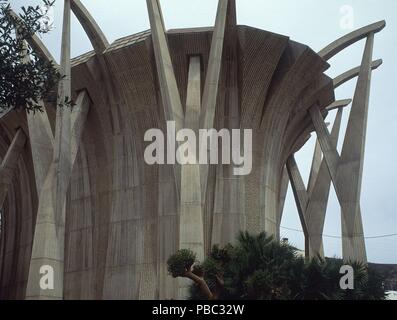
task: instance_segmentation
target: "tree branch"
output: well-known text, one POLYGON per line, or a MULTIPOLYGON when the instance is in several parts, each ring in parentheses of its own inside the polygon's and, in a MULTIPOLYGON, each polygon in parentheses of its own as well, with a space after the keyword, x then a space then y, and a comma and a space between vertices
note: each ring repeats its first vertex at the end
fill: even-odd
POLYGON ((195 282, 198 286, 201 292, 205 295, 208 300, 215 300, 216 297, 214 295, 209 288, 205 280, 202 278, 196 275, 191 271, 187 271, 184 275, 184 277, 189 279, 195 282))
POLYGON ((223 275, 222 277, 217 275, 216 278, 216 289, 214 293, 214 300, 218 300, 220 296, 224 289, 224 284, 223 275))

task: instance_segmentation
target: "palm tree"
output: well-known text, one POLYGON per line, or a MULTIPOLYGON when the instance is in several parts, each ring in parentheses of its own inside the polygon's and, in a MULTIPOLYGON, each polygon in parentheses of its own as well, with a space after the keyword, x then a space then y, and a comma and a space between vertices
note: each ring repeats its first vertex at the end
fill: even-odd
POLYGON ((169 272, 175 277, 183 277, 191 279, 194 283, 191 287, 191 299, 197 300, 201 299, 262 300, 317 300, 362 299, 369 300, 384 299, 385 295, 382 285, 382 279, 374 270, 370 270, 365 266, 355 263, 351 264, 355 271, 355 290, 343 291, 339 284, 341 276, 339 272, 343 264, 342 260, 314 258, 310 261, 306 261, 297 254, 297 249, 286 243, 280 243, 264 233, 254 236, 246 232, 240 234, 235 245, 228 245, 223 248, 215 246, 203 263, 197 262, 195 254, 189 250, 181 250, 170 258, 168 262, 169 272))

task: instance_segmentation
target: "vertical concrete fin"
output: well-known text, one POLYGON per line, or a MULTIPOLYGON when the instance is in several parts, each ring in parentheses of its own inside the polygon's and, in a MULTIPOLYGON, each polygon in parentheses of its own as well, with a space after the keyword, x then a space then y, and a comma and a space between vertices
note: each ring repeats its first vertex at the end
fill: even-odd
POLYGON ((156 0, 157 5, 159 10, 160 19, 162 27, 164 31, 165 32, 166 32, 166 28, 163 14, 161 6, 160 0, 156 0))
POLYGON ((201 61, 199 56, 192 56, 190 59, 188 81, 187 95, 186 108, 185 123, 185 127, 193 130, 197 135, 199 130, 200 124, 201 100, 201 61))
MULTIPOLYGON (((204 234, 203 211, 203 202, 201 197, 200 176, 200 168, 197 155, 189 152, 190 158, 188 164, 181 165, 181 188, 179 233, 179 249, 192 249, 197 255, 198 260, 204 261, 204 234)), ((199 119, 201 103, 201 69, 199 57, 191 57, 190 60, 187 95, 185 127, 198 133, 199 125, 199 119)), ((179 280, 179 298, 183 299, 188 297, 190 282, 185 280, 179 280)), ((191 149, 197 150, 197 146, 194 140, 193 145, 190 145, 191 149)))
MULTIPOLYGON (((215 25, 213 33, 208 65, 202 99, 202 108, 200 120, 200 128, 205 129, 213 129, 214 125, 216 110, 220 77, 221 72, 222 60, 225 38, 226 29, 230 21, 236 21, 235 0, 219 0, 215 25), (229 5, 232 8, 229 10, 229 5)), ((201 177, 202 197, 205 197, 207 188, 209 167, 205 164, 201 169, 201 177)))
POLYGON ((71 63, 70 59, 71 15, 70 0, 64 0, 61 59, 61 73, 63 77, 59 84, 54 145, 53 160, 48 171, 39 199, 39 205, 36 222, 26 295, 26 299, 63 299, 64 271, 65 216, 66 196, 70 178, 71 168, 71 109, 64 104, 71 99, 71 63), (46 268, 44 272, 50 272, 54 278, 54 290, 48 290, 40 280, 43 272, 43 268, 46 268))
MULTIPOLYGON (((71 109, 67 104, 72 99, 71 86, 71 19, 70 0, 65 0, 64 16, 62 34, 61 65, 61 73, 63 77, 59 84, 58 91, 58 95, 56 121, 55 133, 54 154, 53 160, 56 167, 58 168, 57 173, 57 197, 59 194, 62 199, 63 198, 62 194, 66 194, 71 168, 71 154, 70 150, 71 144, 70 140, 71 134, 71 109)), ((62 200, 59 204, 57 200, 57 213, 60 213, 64 204, 62 200)))
POLYGON ((345 138, 341 154, 341 160, 340 171, 342 171, 349 164, 354 162, 360 165, 351 167, 345 172, 350 174, 349 175, 358 177, 358 179, 354 179, 354 189, 356 190, 353 195, 354 196, 353 200, 358 203, 360 196, 364 157, 367 124, 369 101, 371 78, 371 66, 374 38, 374 34, 369 34, 363 58, 362 68, 359 75, 357 84, 346 131, 345 138))
POLYGON ((11 184, 16 171, 18 167, 18 160, 21 153, 25 145, 27 138, 25 134, 22 129, 18 129, 18 130, 13 139, 2 162, 0 170, 0 208, 2 208, 8 191, 11 184))
MULTIPOLYGON (((341 155, 339 156, 327 131, 319 108, 315 106, 309 110, 312 120, 317 132, 324 156, 326 162, 342 209, 342 231, 343 257, 345 261, 358 261, 366 263, 365 244, 363 232, 360 203, 365 144, 368 112, 371 77, 373 66, 372 60, 374 40, 374 30, 368 34, 356 88, 341 155)), ((352 78, 352 74, 346 74, 337 81, 342 83, 345 78, 352 78)))
POLYGON ((341 159, 338 174, 338 183, 341 187, 346 189, 341 200, 342 212, 342 223, 344 258, 346 260, 357 260, 365 262, 364 257, 356 254, 358 252, 364 251, 358 249, 365 245, 363 234, 355 234, 355 223, 359 220, 360 210, 360 202, 365 148, 370 89, 372 68, 372 60, 374 40, 374 33, 368 34, 368 36, 363 56, 362 63, 353 100, 351 113, 349 119, 344 142, 341 154, 341 159))
POLYGON ((235 6, 235 1, 223 0, 219 0, 215 26, 213 33, 210 53, 208 66, 203 95, 202 106, 203 104, 202 113, 201 128, 206 129, 213 129, 214 123, 220 76, 226 27, 228 18, 228 7, 232 2, 235 6))
POLYGON ((71 119, 71 164, 73 169, 76 160, 82 137, 90 106, 90 99, 88 94, 85 90, 80 92, 77 98, 76 103, 72 110, 71 119))
MULTIPOLYGON (((180 131, 183 127, 184 119, 185 116, 183 110, 179 91, 171 58, 165 32, 165 27, 159 1, 157 0, 147 0, 147 4, 152 34, 152 39, 157 69, 159 83, 165 117, 166 121, 174 121, 175 123, 176 132, 180 131)), ((179 197, 180 193, 181 171, 179 165, 175 164, 174 167, 174 173, 177 192, 179 197)))
POLYGON ((109 47, 109 43, 104 34, 93 17, 85 7, 80 0, 71 0, 71 8, 73 12, 77 18, 87 34, 96 53, 101 54, 109 47))

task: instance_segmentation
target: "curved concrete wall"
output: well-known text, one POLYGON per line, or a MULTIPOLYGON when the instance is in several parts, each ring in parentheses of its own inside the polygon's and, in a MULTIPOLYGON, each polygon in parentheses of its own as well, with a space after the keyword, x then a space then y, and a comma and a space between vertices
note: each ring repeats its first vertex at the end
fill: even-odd
MULTIPOLYGON (((67 199, 66 217, 64 299, 144 299, 173 298, 177 297, 178 283, 167 274, 166 259, 179 248, 179 203, 172 166, 146 166, 143 156, 145 148, 144 133, 151 128, 165 129, 165 121, 150 31, 115 41, 100 57, 92 52, 72 60, 72 91, 75 95, 82 90, 87 90, 92 102, 86 122, 82 141, 73 172, 67 199)), ((213 244, 223 244, 234 241, 238 231, 278 233, 280 191, 284 165, 289 156, 302 147, 313 128, 307 110, 316 102, 323 111, 334 101, 333 81, 323 74, 329 65, 307 46, 291 41, 287 37, 240 25, 235 37, 226 38, 223 56, 214 128, 253 129, 253 171, 249 176, 235 177, 229 165, 210 166, 207 196, 204 205, 204 247, 207 252, 213 244)), ((37 197, 29 146, 27 147, 15 185, 8 202, 17 204, 6 207, 5 222, 13 228, 4 232, 6 249, 2 249, 1 285, 3 298, 23 298, 30 259, 29 248, 32 241, 32 218, 37 209, 37 197), (17 233, 23 239, 15 240, 15 231, 23 227, 30 232, 17 233), (14 274, 16 264, 21 271, 14 274)), ((190 56, 200 55, 203 87, 207 69, 213 29, 191 29, 168 32, 168 43, 181 99, 184 109, 187 94, 189 63, 190 56)), ((1 120, 3 127, 15 118, 19 125, 26 126, 26 119, 11 114, 1 120)), ((51 124, 55 128, 55 113, 52 106, 46 106, 51 124)), ((2 141, 5 151, 8 141, 2 141)))
MULTIPOLYGON (((147 166, 143 158, 145 145, 143 135, 150 128, 166 128, 150 36, 145 34, 115 42, 105 53, 101 63, 95 56, 84 62, 76 62, 72 72, 73 91, 87 89, 93 102, 88 118, 77 165, 73 172, 67 214, 65 282, 65 298, 120 298, 124 299, 151 298, 171 298, 176 296, 177 282, 167 275, 165 264, 168 257, 178 249, 179 207, 172 166, 147 166)), ((211 168, 204 214, 205 248, 233 241, 239 230, 276 232, 276 219, 282 170, 288 156, 303 144, 310 121, 306 111, 316 100, 324 108, 334 101, 332 81, 323 74, 328 65, 306 46, 290 41, 285 37, 246 27, 238 27, 238 45, 225 48, 221 77, 221 81, 216 112, 215 128, 254 128, 254 170, 248 177, 234 177, 229 167, 220 165, 211 168)), ((182 102, 186 101, 189 57, 196 54, 201 57, 203 74, 201 80, 205 78, 212 35, 211 31, 188 30, 183 32, 171 32, 168 36, 170 51, 182 102)))

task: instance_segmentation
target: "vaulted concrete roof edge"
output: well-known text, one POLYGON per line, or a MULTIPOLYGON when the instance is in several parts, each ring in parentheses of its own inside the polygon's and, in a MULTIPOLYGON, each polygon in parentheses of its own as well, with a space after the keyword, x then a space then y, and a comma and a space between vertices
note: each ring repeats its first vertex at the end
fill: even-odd
POLYGON ((74 14, 79 21, 86 33, 94 49, 97 54, 101 54, 109 47, 109 43, 101 29, 95 20, 89 12, 85 7, 80 0, 71 0, 71 9, 74 14))
POLYGON ((381 21, 377 22, 364 27, 354 31, 344 36, 333 42, 327 46, 318 53, 324 60, 329 60, 337 54, 349 46, 365 38, 368 34, 373 33, 377 33, 384 29, 386 25, 386 20, 381 21))

